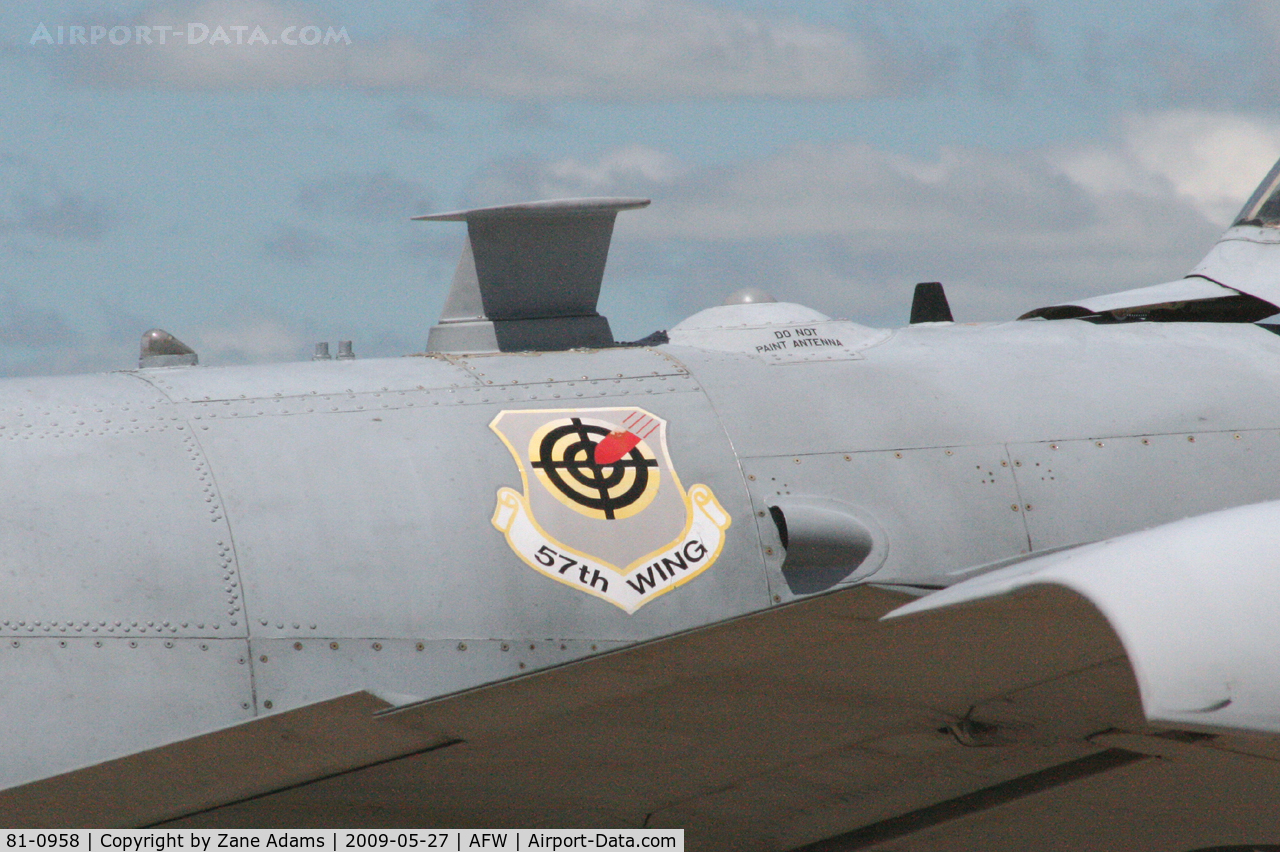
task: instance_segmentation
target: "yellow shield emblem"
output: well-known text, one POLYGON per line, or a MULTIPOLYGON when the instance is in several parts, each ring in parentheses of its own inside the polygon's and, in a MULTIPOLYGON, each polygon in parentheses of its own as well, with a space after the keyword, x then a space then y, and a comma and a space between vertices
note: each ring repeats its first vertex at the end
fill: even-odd
POLYGON ((631 613, 654 598, 696 577, 718 559, 731 520, 706 485, 693 485, 686 492, 670 459, 666 438, 667 421, 643 409, 634 408, 502 410, 489 425, 510 450, 521 472, 523 494, 507 487, 499 488, 493 521, 518 556, 538 572, 587 593, 600 597, 631 613))

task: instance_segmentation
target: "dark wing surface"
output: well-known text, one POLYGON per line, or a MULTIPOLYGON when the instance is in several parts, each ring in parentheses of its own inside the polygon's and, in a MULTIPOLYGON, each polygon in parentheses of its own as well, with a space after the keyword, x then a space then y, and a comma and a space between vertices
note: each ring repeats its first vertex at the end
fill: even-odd
POLYGON ((1028 848, 1169 850, 1274 840, 1280 792, 1280 748, 1267 739, 1148 722, 1124 647, 1097 607, 1078 591, 1044 584, 903 618, 881 619, 907 599, 895 593, 860 587, 436 700, 396 708, 363 693, 281 714, 0 793, 0 820, 12 825, 555 827, 684 827, 690 849, 1024 849, 1028 848))

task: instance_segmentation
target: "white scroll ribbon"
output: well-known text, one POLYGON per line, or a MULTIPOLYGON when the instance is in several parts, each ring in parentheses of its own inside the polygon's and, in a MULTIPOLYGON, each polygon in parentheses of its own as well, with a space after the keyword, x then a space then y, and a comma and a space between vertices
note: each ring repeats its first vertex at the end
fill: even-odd
POLYGON ((512 550, 534 569, 555 580, 606 600, 631 614, 656 597, 687 582, 711 566, 720 555, 731 520, 708 486, 696 483, 686 491, 691 519, 683 534, 669 545, 635 561, 624 570, 607 562, 561 543, 546 535, 531 515, 526 496, 506 486, 499 489, 492 524, 504 533, 512 550))

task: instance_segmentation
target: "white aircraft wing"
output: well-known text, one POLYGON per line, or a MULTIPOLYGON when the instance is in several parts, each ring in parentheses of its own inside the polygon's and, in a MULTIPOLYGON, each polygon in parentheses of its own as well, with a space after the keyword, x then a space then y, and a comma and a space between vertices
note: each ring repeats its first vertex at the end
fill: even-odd
POLYGON ((1099 542, 1021 561, 948 588, 898 610, 893 616, 929 611, 1050 585, 1071 589, 1097 606, 1118 634, 1135 671, 1147 718, 1160 723, 1280 734, 1280 590, 1280 500, 1214 512, 1099 542))

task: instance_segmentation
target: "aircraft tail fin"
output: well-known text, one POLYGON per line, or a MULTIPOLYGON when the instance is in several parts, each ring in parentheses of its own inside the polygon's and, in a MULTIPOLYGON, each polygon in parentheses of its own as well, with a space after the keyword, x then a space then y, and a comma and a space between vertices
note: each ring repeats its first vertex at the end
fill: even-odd
POLYGON ((427 348, 431 352, 549 351, 581 347, 606 347, 614 344, 608 322, 596 309, 616 213, 649 205, 649 200, 636 198, 587 198, 531 202, 415 217, 419 221, 466 221, 469 234, 440 320, 430 331, 427 348))

